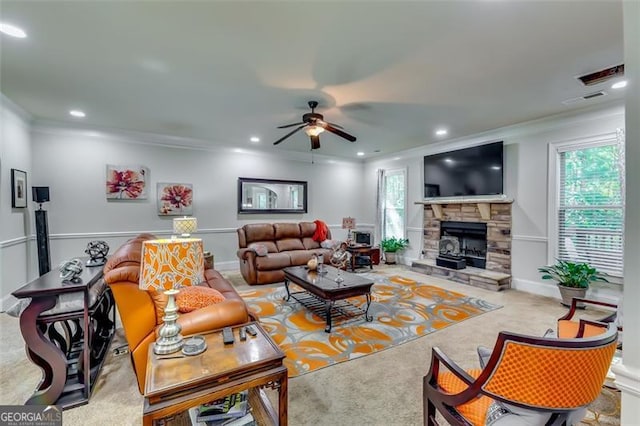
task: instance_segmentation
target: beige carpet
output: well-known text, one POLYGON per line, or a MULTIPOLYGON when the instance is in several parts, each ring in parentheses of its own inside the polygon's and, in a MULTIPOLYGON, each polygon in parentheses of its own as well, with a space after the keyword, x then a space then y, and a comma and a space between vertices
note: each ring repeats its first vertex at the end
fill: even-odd
MULTIPOLYGON (((465 368, 475 367, 477 363, 476 346, 481 345, 492 346, 499 331, 506 329, 516 332, 541 335, 548 327, 554 327, 555 319, 567 311, 555 300, 515 291, 492 292, 415 273, 399 267, 386 270, 388 274, 398 274, 486 300, 503 308, 468 320, 388 350, 291 379, 289 383, 289 424, 297 425, 422 425, 422 378, 428 371, 431 347, 438 346, 465 368)), ((63 412, 63 425, 140 425, 143 399, 138 391, 128 355, 116 357, 109 354, 89 404, 63 412)), ((40 378, 40 370, 26 358, 17 319, 0 313, 0 336, 2 347, 0 363, 1 405, 22 404, 32 393, 40 378)), ((248 288, 237 273, 224 273, 239 289, 248 288)), ((617 425, 620 421, 614 417, 600 418, 600 425, 617 425)), ((112 345, 116 346, 125 341, 119 329, 112 345)))

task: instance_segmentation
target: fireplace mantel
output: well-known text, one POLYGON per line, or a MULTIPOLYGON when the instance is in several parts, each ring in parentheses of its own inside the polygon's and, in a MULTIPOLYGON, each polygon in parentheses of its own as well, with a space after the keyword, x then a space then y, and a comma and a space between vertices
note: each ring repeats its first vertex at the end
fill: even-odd
POLYGON ((441 220, 443 217, 442 205, 469 204, 475 204, 477 207, 481 217, 484 220, 491 220, 491 204, 512 204, 514 200, 500 197, 494 198, 470 199, 428 199, 421 201, 417 201, 413 204, 430 205, 436 218, 441 220))

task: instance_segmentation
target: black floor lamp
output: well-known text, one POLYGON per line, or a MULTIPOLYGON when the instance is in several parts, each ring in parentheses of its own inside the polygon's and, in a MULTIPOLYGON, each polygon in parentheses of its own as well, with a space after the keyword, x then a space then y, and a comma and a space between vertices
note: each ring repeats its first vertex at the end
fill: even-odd
POLYGON ((39 203, 39 209, 35 211, 35 218, 37 242, 38 258, 39 271, 40 277, 50 271, 51 267, 49 244, 48 224, 47 215, 47 211, 42 209, 42 203, 50 201, 49 194, 49 187, 32 187, 32 195, 33 201, 39 203))

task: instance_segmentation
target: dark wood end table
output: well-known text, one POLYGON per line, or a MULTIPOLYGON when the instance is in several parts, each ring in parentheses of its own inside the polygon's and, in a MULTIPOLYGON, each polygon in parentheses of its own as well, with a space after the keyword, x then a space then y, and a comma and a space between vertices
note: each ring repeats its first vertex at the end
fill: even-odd
MULTIPOLYGON (((103 280, 103 266, 84 267, 76 281, 62 281, 57 270, 52 270, 12 293, 18 299, 32 299, 20 316, 20 329, 26 344, 26 351, 30 360, 41 368, 43 377, 33 395, 26 401, 24 405, 60 405, 64 410, 87 403, 92 392, 115 330, 115 304, 110 290, 103 280)), ((89 258, 79 258, 84 262, 89 258)))
POLYGON ((287 370, 283 363, 285 355, 258 323, 250 323, 257 332, 256 338, 247 333, 247 341, 239 341, 239 329, 245 325, 233 327, 235 342, 230 345, 224 345, 222 338, 222 329, 204 334, 207 345, 206 351, 197 356, 181 356, 180 352, 168 355, 156 355, 151 344, 149 348, 143 416, 143 425, 152 425, 155 421, 168 418, 184 412, 190 408, 248 389, 251 412, 259 425, 287 425, 288 395, 288 379, 287 370), (278 390, 278 415, 274 410, 263 389, 267 387, 278 390))
POLYGON ((289 301, 292 297, 312 311, 324 308, 324 315, 326 322, 325 332, 329 333, 332 328, 332 315, 345 315, 364 314, 366 321, 372 321, 374 317, 367 315, 371 302, 371 296, 370 292, 373 281, 349 272, 343 271, 331 266, 323 265, 323 274, 316 271, 310 271, 304 266, 289 267, 284 269, 285 277, 285 286, 287 293, 285 300, 289 301), (362 295, 366 296, 366 309, 363 310, 356 306, 347 302, 339 306, 335 303, 348 298, 362 295), (291 281, 306 290, 299 292, 291 292, 289 286, 291 281), (339 282, 335 281, 339 276, 343 280, 339 282))

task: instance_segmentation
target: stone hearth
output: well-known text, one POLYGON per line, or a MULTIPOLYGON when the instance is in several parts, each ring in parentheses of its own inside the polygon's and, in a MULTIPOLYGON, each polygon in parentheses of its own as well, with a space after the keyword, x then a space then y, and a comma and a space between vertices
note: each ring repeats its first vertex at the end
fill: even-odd
POLYGON ((452 201, 446 202, 432 201, 416 202, 416 204, 424 204, 424 226, 423 230, 424 240, 423 250, 424 260, 414 262, 411 267, 417 270, 457 281, 463 283, 496 290, 510 288, 511 278, 511 200, 500 199, 487 201, 452 201), (487 240, 486 269, 467 268, 458 271, 435 265, 435 260, 439 253, 439 243, 441 236, 440 226, 442 221, 486 223, 487 227, 487 240))

